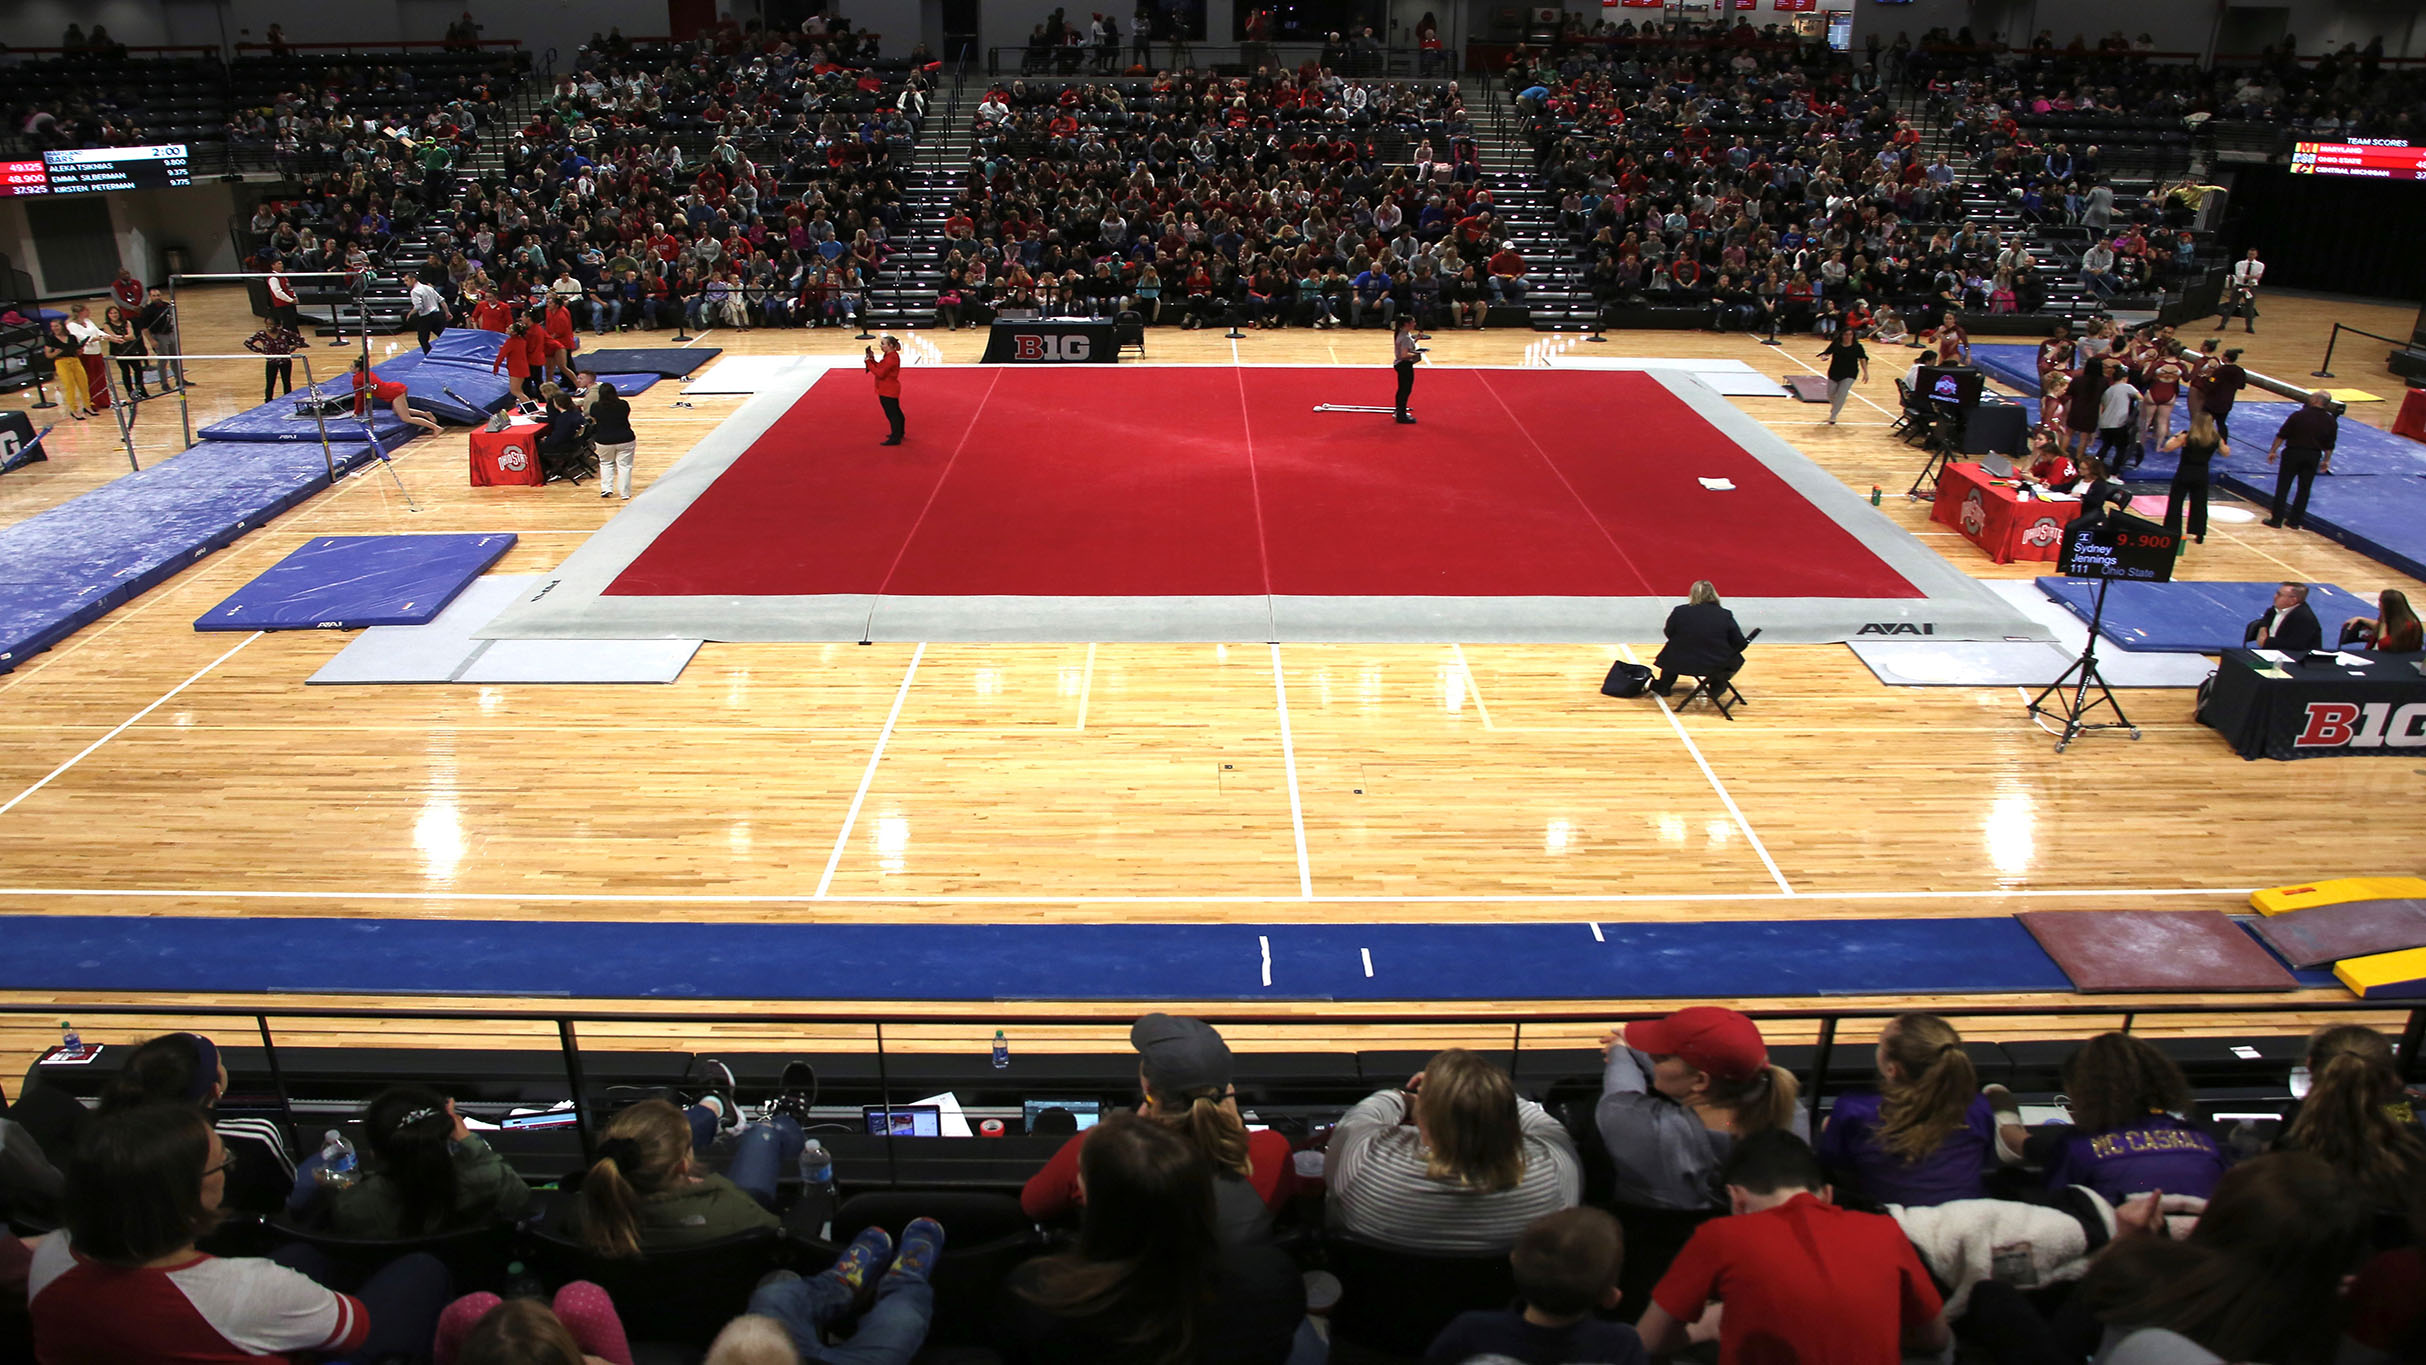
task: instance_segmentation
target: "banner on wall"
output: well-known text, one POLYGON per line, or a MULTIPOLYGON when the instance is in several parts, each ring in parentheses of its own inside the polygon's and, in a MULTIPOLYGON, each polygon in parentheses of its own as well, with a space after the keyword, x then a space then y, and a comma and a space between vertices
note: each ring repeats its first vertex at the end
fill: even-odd
POLYGON ((1817 7, 1817 0, 1774 0, 1774 9, 1780 12, 1814 12, 1817 7))

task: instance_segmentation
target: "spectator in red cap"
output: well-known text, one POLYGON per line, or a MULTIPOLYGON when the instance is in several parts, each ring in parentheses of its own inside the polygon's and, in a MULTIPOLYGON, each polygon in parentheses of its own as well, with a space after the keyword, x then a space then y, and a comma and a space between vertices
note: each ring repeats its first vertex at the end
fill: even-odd
MULTIPOLYGON (((1217 1031, 1199 1019, 1153 1013, 1136 1021, 1130 1039, 1140 1058, 1140 1082, 1145 1098, 1137 1113, 1177 1132, 1205 1156, 1214 1173, 1215 1233, 1224 1245, 1243 1245, 1267 1238, 1274 1214, 1295 1192, 1291 1144, 1285 1136, 1270 1130, 1250 1132, 1239 1115, 1235 1096, 1232 1053, 1217 1031)), ((1066 1216, 1085 1202, 1079 1178, 1081 1148, 1092 1128, 1073 1135, 1021 1192, 1021 1205, 1028 1216, 1044 1223, 1066 1216)))
POLYGON ((1798 1087, 1793 1075, 1771 1064, 1758 1028, 1747 1016, 1724 1008, 1697 1005, 1656 1020, 1638 1021, 1603 1037, 1608 1059, 1596 1121, 1617 1168, 1616 1196, 1618 1203, 1652 1208, 1689 1210, 1723 1207, 1726 1198, 1716 1176, 1738 1139, 1775 1128, 1807 1135, 1807 1119, 1797 1104, 1798 1087))

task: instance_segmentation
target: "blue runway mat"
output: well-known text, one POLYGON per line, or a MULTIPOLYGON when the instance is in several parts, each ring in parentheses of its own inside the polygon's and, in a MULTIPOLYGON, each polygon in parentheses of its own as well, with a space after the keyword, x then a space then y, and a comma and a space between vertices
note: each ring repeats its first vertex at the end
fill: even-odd
POLYGON ((602 373, 650 372, 666 378, 684 377, 721 354, 721 348, 699 347, 666 347, 662 348, 612 348, 576 353, 576 363, 581 367, 602 373))
POLYGON ((0 987, 17 990, 564 995, 580 998, 897 1000, 1097 999, 1398 1000, 1726 998, 1850 994, 1927 994, 2069 990, 2069 981, 2013 918, 1602 924, 1602 942, 1586 924, 1169 925, 800 924, 26 916, 5 919, 11 951, 0 959, 0 987), (1270 983, 1265 984, 1262 939, 1269 941, 1270 983))
MULTIPOLYGON (((2101 634, 2126 649, 2211 654, 2243 645, 2245 627, 2270 607, 2275 582, 2175 582, 2167 583, 2115 582, 2110 589, 2101 634)), ((2374 606, 2333 585, 2312 584, 2309 602, 2330 644, 2341 622, 2355 615, 2374 616, 2374 606)), ((2090 618, 2097 587, 2096 581, 2052 576, 2037 579, 2040 590, 2085 622, 2090 618)))
POLYGON ((313 538, 194 621, 200 631, 311 629, 336 629, 425 624, 516 542, 512 533, 439 535, 337 536, 313 538))
MULTIPOLYGON (((2305 524, 2306 528, 2413 577, 2426 578, 2426 476, 2343 475, 2321 476, 2315 482, 2305 524)), ((2264 508, 2269 507, 2274 487, 2274 470, 2263 467, 2224 477, 2220 482, 2264 508)), ((2374 615, 2372 603, 2363 615, 2374 615)))
MULTIPOLYGON (((277 400, 222 419, 200 429, 196 434, 204 443, 228 441, 249 443, 306 442, 318 445, 324 428, 329 443, 368 444, 372 437, 365 434, 364 423, 349 413, 317 419, 296 414, 295 403, 302 391, 280 396, 277 400)), ((414 430, 385 408, 374 412, 370 426, 380 445, 392 453, 414 430)), ((341 391, 350 395, 350 382, 333 381, 347 386, 341 391)))
MULTIPOLYGON (((327 467, 317 444, 209 442, 0 530, 0 672, 8 671, 193 562, 328 486, 327 467)), ((367 445, 331 446, 340 473, 371 458, 367 445)))

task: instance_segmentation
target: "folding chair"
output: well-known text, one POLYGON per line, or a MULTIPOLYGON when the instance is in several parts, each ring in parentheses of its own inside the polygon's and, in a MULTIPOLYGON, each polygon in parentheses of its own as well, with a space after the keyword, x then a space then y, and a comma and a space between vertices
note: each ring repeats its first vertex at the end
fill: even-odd
MULTIPOLYGON (((1742 664, 1737 669, 1724 673, 1705 676, 1695 675, 1695 686, 1681 699, 1673 703, 1673 709, 1680 711, 1697 698, 1707 699, 1725 719, 1732 721, 1732 706, 1747 704, 1746 699, 1734 685, 1733 679, 1741 674, 1742 664)), ((1756 628, 1746 636, 1746 654, 1752 643, 1759 638, 1762 629, 1756 628)))

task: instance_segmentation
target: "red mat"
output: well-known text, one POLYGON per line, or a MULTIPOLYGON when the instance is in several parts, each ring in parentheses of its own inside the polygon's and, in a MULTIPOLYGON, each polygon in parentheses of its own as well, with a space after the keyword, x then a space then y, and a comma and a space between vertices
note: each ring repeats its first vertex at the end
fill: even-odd
POLYGON ((1418 374, 1416 427, 1394 425, 1386 414, 1312 412, 1317 403, 1388 405, 1394 381, 1390 371, 1243 367, 918 368, 904 373, 909 443, 879 448, 883 420, 860 373, 829 372, 642 553, 606 591, 621 596, 888 594, 944 596, 1682 596, 1697 577, 1742 597, 1914 598, 1922 595, 1855 538, 1646 374, 1450 368, 1418 374), (1733 491, 1705 490, 1701 477, 1731 479, 1733 491))

